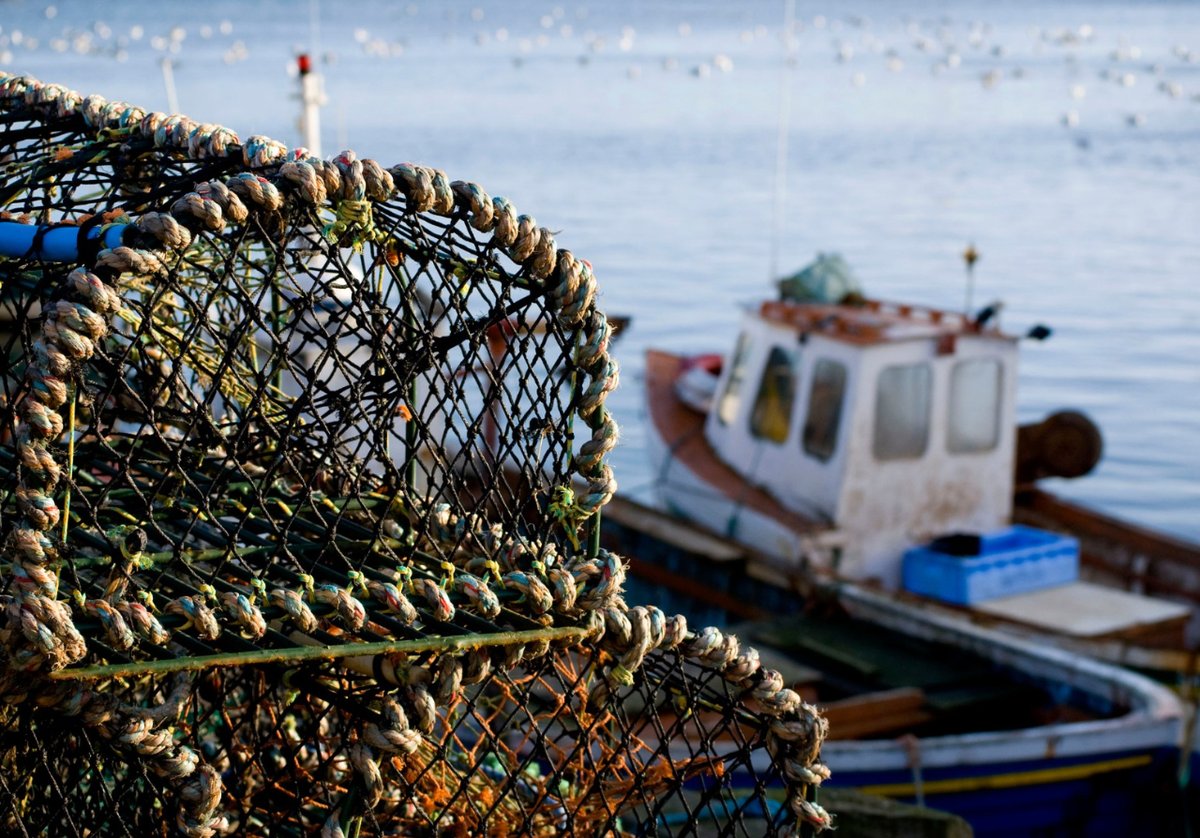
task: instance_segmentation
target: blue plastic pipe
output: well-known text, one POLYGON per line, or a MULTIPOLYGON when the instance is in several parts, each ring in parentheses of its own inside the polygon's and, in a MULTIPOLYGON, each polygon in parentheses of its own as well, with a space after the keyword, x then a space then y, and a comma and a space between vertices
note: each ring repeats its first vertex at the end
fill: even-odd
MULTIPOLYGON (((79 262, 78 243, 80 228, 72 225, 52 226, 48 227, 0 220, 0 256, 58 262, 79 262)), ((95 226, 87 231, 88 241, 94 241, 104 234, 101 249, 121 246, 124 234, 129 225, 95 226)))

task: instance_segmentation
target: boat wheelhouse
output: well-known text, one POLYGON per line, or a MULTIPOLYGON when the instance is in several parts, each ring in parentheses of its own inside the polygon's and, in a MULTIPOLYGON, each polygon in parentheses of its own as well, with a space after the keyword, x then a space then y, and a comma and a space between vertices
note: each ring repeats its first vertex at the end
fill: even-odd
MULTIPOLYGON (((907 547, 952 531, 992 531, 1008 523, 1013 505, 1015 434, 1003 432, 1015 426, 1016 338, 981 320, 931 308, 866 301, 854 306, 769 301, 746 314, 735 351, 720 373, 702 432, 713 453, 748 483, 765 491, 792 514, 773 522, 743 496, 717 510, 716 498, 671 492, 669 504, 715 529, 781 558, 827 563, 846 579, 877 578, 894 587, 900 580, 899 558, 907 547)), ((698 465, 668 453, 667 471, 695 471, 698 465)), ((664 357, 651 358, 651 375, 662 372, 664 357)), ((673 482, 691 482, 678 472, 673 482)))

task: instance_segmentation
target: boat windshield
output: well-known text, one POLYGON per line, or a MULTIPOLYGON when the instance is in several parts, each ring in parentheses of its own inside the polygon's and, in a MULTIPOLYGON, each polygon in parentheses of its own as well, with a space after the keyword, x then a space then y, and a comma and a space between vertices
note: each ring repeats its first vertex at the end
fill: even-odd
POLYGON ((820 358, 814 366, 809 396, 807 414, 803 434, 803 448, 807 454, 821 461, 829 461, 836 449, 843 405, 846 380, 846 368, 842 363, 826 358, 820 358))
POLYGON ((779 347, 772 347, 759 386, 750 420, 750 430, 755 437, 779 444, 784 442, 788 435, 796 388, 793 355, 779 347))
POLYGON ((740 407, 741 397, 751 346, 751 341, 747 333, 742 333, 739 337, 733 356, 733 361, 725 389, 718 404, 717 417, 722 424, 730 424, 736 417, 740 407))
POLYGON ((993 358, 977 358, 960 361, 953 367, 951 375, 947 448, 952 453, 976 453, 990 451, 997 445, 999 436, 1002 372, 1000 362, 993 358))
POLYGON ((873 452, 877 460, 889 460, 907 458, 918 458, 924 455, 928 443, 932 385, 932 373, 928 363, 888 366, 880 372, 877 383, 873 452))

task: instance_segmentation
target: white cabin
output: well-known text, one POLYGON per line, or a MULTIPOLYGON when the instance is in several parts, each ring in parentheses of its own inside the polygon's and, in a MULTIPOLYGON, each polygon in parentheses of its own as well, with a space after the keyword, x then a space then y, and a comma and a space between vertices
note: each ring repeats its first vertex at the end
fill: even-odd
POLYGON ((746 315, 737 347, 723 367, 705 427, 706 438, 718 456, 751 483, 762 487, 793 511, 836 528, 841 546, 834 570, 845 579, 878 579, 891 588, 899 587, 902 554, 908 547, 951 532, 986 532, 1007 525, 1013 508, 1017 339, 955 313, 869 301, 860 306, 768 302, 746 315))

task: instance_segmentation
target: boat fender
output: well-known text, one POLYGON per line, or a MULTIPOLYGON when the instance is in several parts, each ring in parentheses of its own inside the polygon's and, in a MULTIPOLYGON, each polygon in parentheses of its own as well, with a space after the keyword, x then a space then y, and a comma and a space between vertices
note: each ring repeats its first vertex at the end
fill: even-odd
POLYGON ((1052 414, 1037 424, 1025 425, 1018 427, 1016 478, 1018 483, 1030 483, 1046 477, 1076 478, 1088 474, 1100 460, 1103 452, 1103 441, 1101 433, 1093 421, 1082 412, 1065 410, 1052 414))

